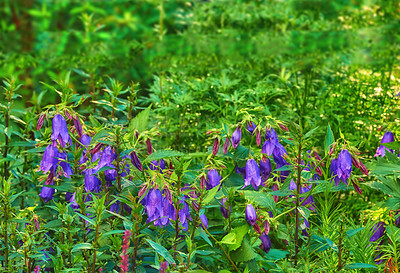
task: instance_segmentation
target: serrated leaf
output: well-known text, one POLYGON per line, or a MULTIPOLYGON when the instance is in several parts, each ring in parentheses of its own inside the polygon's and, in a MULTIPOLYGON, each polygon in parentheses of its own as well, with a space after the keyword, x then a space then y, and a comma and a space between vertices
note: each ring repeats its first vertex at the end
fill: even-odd
POLYGON ((244 193, 246 199, 250 200, 258 205, 266 208, 272 211, 274 211, 276 207, 276 204, 273 199, 272 193, 261 192, 255 191, 239 191, 240 193, 244 193))
POLYGON ((211 202, 214 198, 219 189, 219 186, 217 186, 208 191, 204 199, 203 198, 202 204, 203 206, 206 205, 211 202))
POLYGON ((172 150, 162 150, 154 152, 147 157, 144 161, 144 163, 146 163, 156 160, 158 160, 173 157, 180 156, 184 155, 184 153, 172 150))
POLYGON ((255 259, 257 256, 253 248, 250 244, 249 240, 246 238, 245 238, 242 243, 241 247, 236 250, 231 252, 231 257, 237 262, 246 262, 255 259))
POLYGON ((142 132, 146 130, 148 123, 150 112, 152 106, 151 105, 139 113, 131 122, 129 127, 130 127, 131 132, 135 132, 133 131, 136 130, 139 132, 142 132))
POLYGON ((169 264, 174 264, 175 262, 173 258, 170 254, 166 248, 161 245, 158 244, 149 239, 146 239, 146 240, 155 251, 159 254, 166 259, 169 264))

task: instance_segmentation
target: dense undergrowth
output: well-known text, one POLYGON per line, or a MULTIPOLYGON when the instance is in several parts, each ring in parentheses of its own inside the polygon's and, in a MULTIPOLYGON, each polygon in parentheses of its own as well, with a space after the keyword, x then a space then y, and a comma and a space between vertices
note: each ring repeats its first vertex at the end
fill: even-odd
POLYGON ((5 1, 0 4, 0 38, 0 75, 3 79, 0 97, 0 219, 0 272, 308 272, 399 272, 400 223, 399 142, 395 140, 399 133, 399 1, 136 1, 5 1))

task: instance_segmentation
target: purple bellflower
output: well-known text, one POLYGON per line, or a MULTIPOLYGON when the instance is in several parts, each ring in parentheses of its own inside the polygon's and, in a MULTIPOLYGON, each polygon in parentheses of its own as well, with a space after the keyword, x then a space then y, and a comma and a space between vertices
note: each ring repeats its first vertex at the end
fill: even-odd
POLYGON ((259 238, 261 240, 262 244, 261 243, 260 247, 265 253, 268 253, 271 248, 271 241, 269 237, 269 235, 264 232, 259 238))
POLYGON ((71 146, 72 144, 71 137, 70 139, 69 133, 66 122, 63 116, 59 114, 56 114, 53 119, 52 124, 53 134, 52 132, 51 139, 53 143, 53 147, 57 145, 57 139, 59 143, 63 148, 64 148, 68 142, 71 146))
POLYGON ((254 208, 251 204, 249 204, 246 206, 245 213, 246 221, 251 225, 253 226, 256 222, 257 218, 257 216, 256 212, 254 208))
POLYGON ((57 148, 52 145, 49 145, 45 150, 42 160, 40 164, 40 170, 41 170, 45 173, 47 173, 49 170, 55 175, 59 160, 58 158, 59 156, 59 152, 57 148))
POLYGON ((237 148, 241 140, 242 130, 240 126, 239 127, 238 126, 232 135, 231 142, 232 142, 232 146, 235 150, 237 148))
POLYGON ((203 225, 206 230, 208 227, 208 220, 205 214, 201 214, 203 215, 200 215, 200 218, 203 225))
POLYGON ((261 175, 264 180, 264 181, 268 179, 272 171, 272 168, 271 163, 269 158, 265 157, 264 158, 260 160, 259 166, 260 172, 261 175))
POLYGON ((100 179, 96 176, 96 170, 92 169, 88 169, 86 170, 85 171, 85 188, 86 192, 98 192, 100 191, 101 183, 100 179))
POLYGON ((255 190, 258 190, 259 186, 261 185, 262 181, 260 174, 260 171, 257 162, 253 159, 249 159, 246 164, 245 171, 246 173, 244 187, 246 187, 250 185, 251 184, 255 190))
MULTIPOLYGON (((55 192, 55 189, 49 187, 43 186, 40 194, 39 195, 43 200, 46 203, 54 198, 53 197, 53 196, 55 192)), ((54 182, 52 182, 51 185, 54 185, 54 182)))
MULTIPOLYGON (((221 200, 221 204, 220 209, 222 214, 225 219, 228 219, 231 212, 231 206, 229 206, 229 212, 228 209, 226 207, 226 202, 227 198, 222 198, 221 200)), ((400 217, 399 218, 400 220, 400 217)))
POLYGON ((247 125, 247 129, 250 134, 253 135, 256 128, 257 127, 255 123, 253 122, 248 122, 247 125))
POLYGON ((375 242, 379 240, 384 234, 385 230, 385 224, 384 222, 380 222, 376 224, 375 224, 371 230, 374 232, 370 238, 369 241, 371 242, 375 242))
MULTIPOLYGON (((379 156, 383 157, 385 156, 385 152, 388 151, 392 153, 394 152, 394 150, 386 148, 385 146, 381 145, 380 145, 377 150, 375 155, 374 155, 375 157, 379 156)), ((387 143, 394 142, 394 136, 392 132, 388 131, 387 131, 382 138, 381 143, 387 143)))
POLYGON ((340 153, 337 159, 333 159, 331 163, 331 172, 334 177, 335 175, 335 185, 338 186, 340 182, 340 180, 344 182, 347 186, 348 182, 347 181, 351 174, 352 168, 352 159, 351 155, 348 151, 344 149, 340 153))
POLYGON ((206 188, 208 190, 209 190, 219 185, 220 185, 221 177, 216 169, 211 169, 213 170, 208 171, 207 175, 206 188))
POLYGON ((153 170, 157 170, 161 172, 159 173, 163 173, 162 170, 164 170, 166 166, 165 167, 165 163, 164 159, 162 159, 158 161, 151 161, 150 165, 150 169, 153 170))
POLYGON ((272 154, 276 147, 279 143, 278 137, 274 129, 272 128, 268 129, 267 127, 265 135, 266 140, 263 145, 262 148, 262 153, 267 154, 268 156, 272 155, 272 154))

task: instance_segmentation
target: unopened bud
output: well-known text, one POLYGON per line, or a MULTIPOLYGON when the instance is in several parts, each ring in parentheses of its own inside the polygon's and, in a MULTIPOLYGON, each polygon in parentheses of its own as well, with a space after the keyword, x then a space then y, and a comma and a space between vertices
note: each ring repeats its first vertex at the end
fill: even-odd
POLYGON ((44 122, 46 116, 45 113, 42 113, 39 118, 37 124, 37 130, 38 132, 41 128, 44 122))

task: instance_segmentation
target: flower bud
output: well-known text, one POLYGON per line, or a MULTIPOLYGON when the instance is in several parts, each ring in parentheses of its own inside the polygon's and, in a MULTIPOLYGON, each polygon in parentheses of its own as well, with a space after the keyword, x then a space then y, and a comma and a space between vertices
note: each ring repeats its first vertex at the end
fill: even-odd
POLYGON ((213 148, 213 156, 214 156, 218 153, 219 147, 219 139, 217 136, 214 141, 213 148))
POLYGON ((228 150, 230 145, 230 141, 228 137, 226 137, 225 140, 225 142, 223 146, 223 153, 226 154, 228 150))
POLYGON ((140 171, 143 171, 143 167, 142 164, 139 159, 136 153, 137 152, 132 152, 131 155, 130 154, 132 164, 140 171))
POLYGON ((253 226, 254 230, 259 234, 261 234, 261 230, 257 223, 256 222, 253 226))
POLYGON ((285 131, 289 131, 289 129, 283 124, 278 124, 281 129, 285 131))
POLYGON ((42 113, 39 118, 37 124, 37 130, 38 132, 41 128, 44 122, 46 116, 45 113, 42 113))
POLYGON ((147 153, 150 155, 151 154, 153 150, 152 145, 150 139, 147 139, 146 142, 147 149, 147 153))
POLYGON ((200 186, 203 191, 206 186, 206 180, 205 176, 202 176, 200 182, 200 186))
POLYGON ((361 195, 362 195, 362 191, 360 187, 353 181, 355 180, 352 181, 354 189, 361 195))
POLYGON ((241 126, 238 126, 232 135, 231 142, 232 142, 232 146, 235 150, 237 148, 241 140, 241 137, 242 131, 240 127, 241 126))
POLYGON ((264 223, 264 227, 266 235, 268 235, 270 230, 270 225, 268 220, 267 219, 264 223))
POLYGON ((261 142, 261 132, 258 128, 256 131, 256 142, 257 146, 260 146, 261 142))
POLYGON ((66 110, 65 109, 65 114, 68 119, 71 120, 73 119, 69 112, 66 110))
POLYGON ((77 118, 73 118, 74 125, 76 129, 77 134, 78 132, 79 137, 82 137, 83 133, 83 129, 79 119, 79 117, 75 117, 77 118))
POLYGON ((140 197, 145 193, 147 189, 147 185, 143 185, 141 189, 139 191, 138 196, 140 197))
POLYGON ((251 226, 255 225, 257 219, 257 215, 255 210, 253 206, 250 204, 248 204, 246 208, 245 213, 246 220, 251 226))

